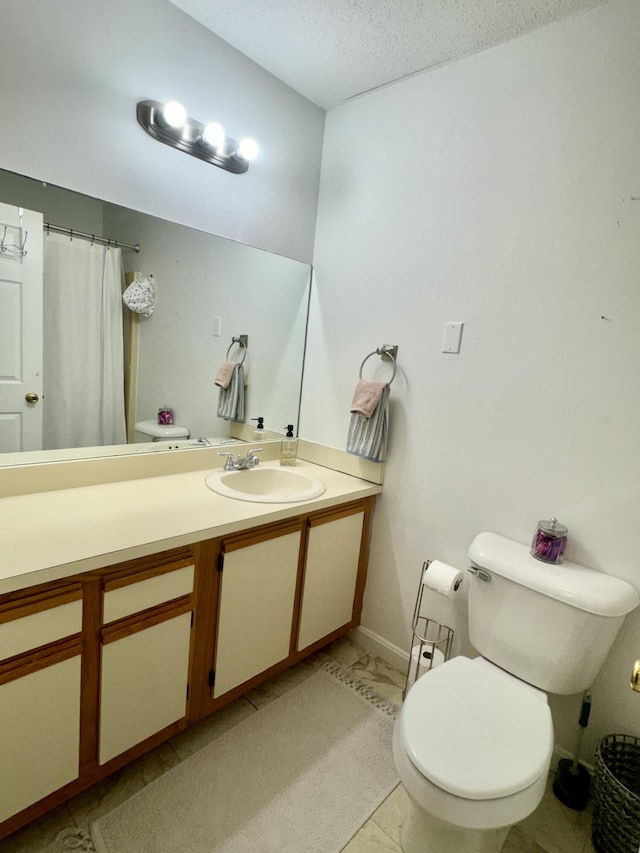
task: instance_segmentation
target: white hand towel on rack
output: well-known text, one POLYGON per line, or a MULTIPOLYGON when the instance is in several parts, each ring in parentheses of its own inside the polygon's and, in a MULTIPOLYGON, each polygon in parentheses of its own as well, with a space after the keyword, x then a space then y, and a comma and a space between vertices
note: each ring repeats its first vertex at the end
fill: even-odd
POLYGON ((236 364, 229 383, 226 388, 221 387, 219 392, 218 409, 217 416, 223 419, 244 422, 245 387, 246 383, 244 374, 244 370, 241 364, 236 364))
POLYGON ((386 383, 381 391, 379 400, 370 417, 366 417, 360 414, 352 412, 348 433, 347 446, 347 452, 357 455, 376 462, 381 462, 385 459, 388 431, 390 386, 386 383))

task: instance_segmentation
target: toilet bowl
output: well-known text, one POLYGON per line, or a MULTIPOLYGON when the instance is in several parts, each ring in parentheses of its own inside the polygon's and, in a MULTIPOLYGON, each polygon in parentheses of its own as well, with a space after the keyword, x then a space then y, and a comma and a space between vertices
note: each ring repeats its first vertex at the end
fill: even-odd
POLYGON ((414 808, 403 830, 402 847, 409 853, 497 853, 501 848, 512 824, 523 819, 535 809, 544 795, 553 747, 553 726, 545 695, 479 659, 457 657, 426 674, 410 688, 394 728, 393 750, 396 767, 414 808))
POLYGON ((190 433, 186 427, 175 424, 158 424, 156 420, 139 421, 135 425, 135 440, 140 443, 144 442, 175 441, 189 438, 190 433))
POLYGON ((481 656, 472 660, 460 655, 425 673, 410 689, 394 727, 393 750, 395 765, 413 806, 401 831, 401 846, 406 853, 499 853, 511 826, 535 810, 544 795, 553 747, 553 728, 546 692, 571 695, 590 687, 625 618, 640 602, 636 589, 624 581, 573 563, 548 565, 532 557, 528 547, 491 532, 478 533, 468 551, 472 562, 468 604, 469 639, 481 656))

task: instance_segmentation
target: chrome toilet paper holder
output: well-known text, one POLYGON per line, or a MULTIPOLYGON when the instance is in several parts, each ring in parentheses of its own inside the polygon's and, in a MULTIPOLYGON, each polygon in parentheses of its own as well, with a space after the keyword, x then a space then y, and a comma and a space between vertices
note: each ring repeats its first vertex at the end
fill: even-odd
MULTIPOLYGON (((424 584, 425 574, 432 562, 425 560, 421 571, 412 622, 412 637, 403 698, 417 679, 435 667, 451 658, 454 633, 452 628, 428 616, 424 611, 424 591, 429 588, 424 584)), ((455 592, 459 588, 460 582, 454 584, 455 592)))

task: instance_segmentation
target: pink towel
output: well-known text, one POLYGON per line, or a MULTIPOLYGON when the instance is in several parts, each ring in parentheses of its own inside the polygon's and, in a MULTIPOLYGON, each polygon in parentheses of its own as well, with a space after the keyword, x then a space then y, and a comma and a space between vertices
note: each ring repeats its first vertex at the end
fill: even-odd
POLYGON ((236 366, 236 362, 224 361, 218 371, 214 381, 217 386, 226 389, 230 384, 233 372, 236 366))
POLYGON ((358 414, 370 419, 381 400, 381 393, 388 383, 384 382, 371 380, 359 380, 355 388, 350 410, 352 414, 358 414))

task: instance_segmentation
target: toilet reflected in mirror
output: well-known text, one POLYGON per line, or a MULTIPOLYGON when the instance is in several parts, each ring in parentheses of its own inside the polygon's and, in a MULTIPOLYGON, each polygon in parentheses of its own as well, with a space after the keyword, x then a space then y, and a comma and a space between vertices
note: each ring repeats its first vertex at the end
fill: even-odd
POLYGON ((159 424, 157 421, 151 420, 137 422, 135 425, 134 438, 134 443, 157 442, 164 442, 188 439, 190 434, 187 428, 178 424, 159 424))

